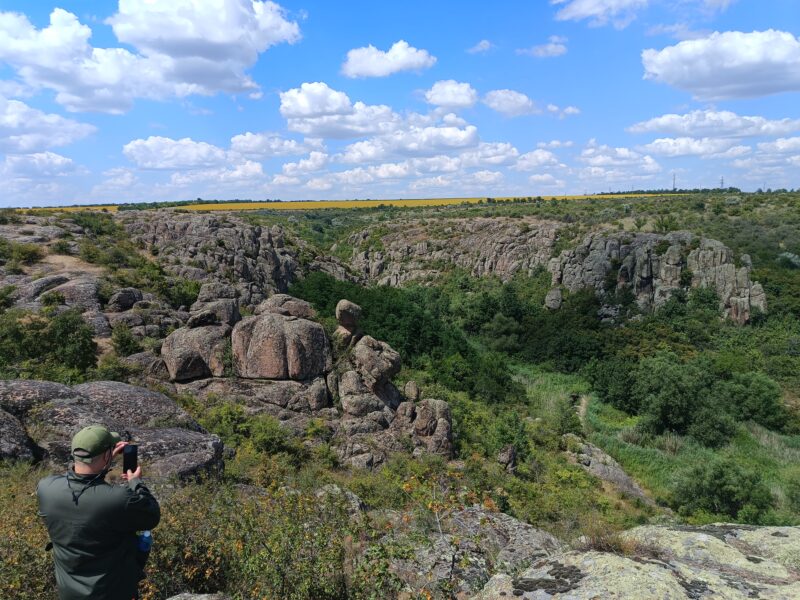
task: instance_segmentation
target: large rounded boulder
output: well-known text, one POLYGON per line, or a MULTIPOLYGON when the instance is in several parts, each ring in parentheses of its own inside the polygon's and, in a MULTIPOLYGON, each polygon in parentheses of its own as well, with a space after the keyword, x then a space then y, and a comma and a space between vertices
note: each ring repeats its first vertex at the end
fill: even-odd
POLYGON ((304 381, 321 376, 332 369, 332 359, 329 341, 323 327, 318 323, 305 319, 273 313, 264 313, 257 316, 246 318, 237 324, 232 333, 232 348, 236 373, 241 377, 260 379, 288 379, 304 381))
POLYGON ((231 328, 227 325, 190 328, 179 328, 167 337, 162 345, 161 354, 172 381, 185 381, 212 376, 219 377, 224 376, 225 366, 225 353, 231 328))

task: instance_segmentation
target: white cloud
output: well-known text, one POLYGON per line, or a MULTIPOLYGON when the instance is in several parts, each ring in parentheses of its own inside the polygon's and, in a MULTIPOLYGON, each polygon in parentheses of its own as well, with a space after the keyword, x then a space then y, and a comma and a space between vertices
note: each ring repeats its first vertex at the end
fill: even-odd
POLYGON ((781 138, 771 142, 759 143, 757 146, 759 151, 772 154, 800 153, 800 137, 793 137, 791 138, 781 138))
POLYGON ((568 106, 563 109, 557 105, 551 103, 546 106, 546 110, 553 115, 559 117, 557 118, 563 119, 568 116, 577 115, 581 113, 580 109, 574 106, 568 106))
POLYGON ((127 168, 113 168, 103 172, 103 174, 107 179, 103 182, 102 187, 111 188, 127 188, 137 183, 138 179, 132 170, 127 168))
POLYGON ((458 82, 454 80, 442 80, 436 82, 430 89, 425 92, 425 98, 427 103, 448 108, 465 108, 474 105, 478 97, 477 91, 468 83, 458 82))
POLYGON ((46 152, 18 155, 6 155, 2 171, 4 177, 27 179, 33 179, 59 177, 74 173, 78 168, 74 161, 61 155, 47 151, 46 152))
POLYGON ((721 12, 727 10, 728 7, 733 4, 737 0, 702 0, 703 5, 707 8, 713 11, 717 11, 721 12))
POLYGON ((146 169, 196 169, 217 166, 227 162, 227 153, 220 148, 205 142, 197 142, 188 137, 177 140, 159 136, 151 136, 146 139, 136 139, 126 144, 123 148, 124 155, 139 167, 146 169))
POLYGON ((647 6, 650 0, 549 0, 552 5, 566 5, 557 12, 556 20, 577 20, 591 19, 590 26, 601 26, 611 22, 616 28, 625 28, 635 17, 636 11, 647 6))
POLYGON ((538 45, 525 49, 518 49, 516 52, 521 55, 527 55, 539 58, 554 57, 564 55, 568 51, 566 44, 568 40, 566 37, 558 36, 550 36, 547 43, 542 45, 538 45))
POLYGON ((8 100, 0 95, 0 151, 12 153, 27 153, 70 144, 95 132, 95 126, 68 119, 56 114, 45 113, 17 100, 8 100))
POLYGON ((290 177, 282 174, 278 174, 273 177, 271 183, 274 185, 286 185, 291 186, 300 184, 301 180, 296 177, 290 177))
POLYGON ((310 180, 305 184, 307 188, 317 191, 325 191, 329 190, 333 188, 333 183, 326 178, 319 177, 321 178, 315 178, 310 180))
POLYGON ((503 174, 498 171, 481 170, 474 173, 469 176, 467 182, 484 185, 493 184, 497 183, 503 180, 503 174))
POLYGON ((529 182, 534 185, 546 187, 565 187, 565 181, 558 179, 551 174, 534 174, 529 177, 529 182))
POLYGON ((334 90, 324 82, 302 83, 301 88, 295 88, 281 93, 280 113, 288 120, 288 129, 316 138, 338 138, 359 137, 389 132, 394 130, 401 124, 401 118, 387 105, 367 105, 362 102, 352 103, 349 97, 343 92, 334 90))
POLYGON ((287 118, 303 118, 338 115, 352 114, 353 108, 349 97, 343 92, 334 90, 323 82, 315 82, 311 83, 304 83, 298 88, 294 88, 280 94, 280 109, 281 115, 287 118))
POLYGON ((473 54, 483 53, 487 52, 493 48, 494 46, 489 40, 483 39, 474 46, 466 50, 468 53, 473 54))
POLYGON ((469 150, 461 153, 458 158, 462 167, 466 167, 497 166, 510 164, 516 160, 519 155, 518 151, 512 144, 505 142, 482 142, 473 150, 469 150))
POLYGON ((143 0, 120 0, 118 12, 108 20, 121 42, 132 44, 134 51, 121 47, 97 48, 90 45, 91 29, 80 22, 74 14, 59 8, 52 10, 48 27, 38 29, 21 13, 0 12, 0 59, 13 66, 24 84, 34 89, 50 89, 56 92, 55 100, 71 111, 126 112, 136 98, 161 99, 199 94, 257 92, 259 87, 244 72, 256 62, 259 53, 275 43, 292 42, 299 38, 298 26, 285 20, 283 10, 275 3, 248 0, 216 0, 199 4, 190 0, 175 0, 168 3, 143 0))
POLYGON ((392 45, 388 51, 382 51, 371 45, 348 51, 346 60, 342 67, 342 74, 349 78, 372 77, 384 77, 398 72, 413 70, 417 71, 432 67, 437 60, 425 50, 421 50, 410 46, 405 40, 400 40, 392 45))
POLYGON ((483 103, 492 109, 506 116, 512 117, 536 113, 538 110, 532 100, 525 94, 509 89, 502 89, 488 92, 483 99, 483 103))
POLYGON ((569 140, 564 141, 560 140, 552 140, 548 142, 539 142, 537 145, 538 148, 567 148, 573 146, 573 142, 569 140))
POLYGON ((284 174, 288 176, 296 176, 300 174, 313 172, 321 170, 328 163, 329 157, 326 153, 314 151, 309 154, 308 158, 303 159, 297 162, 287 163, 283 165, 282 169, 284 174))
POLYGON ((264 176, 262 164, 247 160, 233 166, 214 169, 206 169, 174 172, 170 178, 170 183, 175 186, 184 187, 204 182, 210 182, 218 184, 235 185, 245 184, 262 180, 264 176))
POLYGON ((295 140, 283 138, 282 136, 272 133, 259 133, 245 132, 245 133, 233 136, 231 139, 231 151, 250 156, 265 158, 275 156, 299 155, 308 152, 308 146, 295 140))
POLYGON ((639 177, 656 173, 661 171, 661 166, 649 155, 645 155, 625 147, 611 147, 607 145, 599 145, 595 140, 591 140, 581 153, 580 160, 590 166, 583 170, 583 175, 590 179, 615 180, 627 177, 639 177))
POLYGON ((419 179, 411 183, 411 189, 418 190, 423 190, 431 188, 445 188, 454 186, 454 182, 450 177, 439 175, 440 176, 419 179))
POLYGON ((381 136, 348 145, 340 156, 340 161, 348 163, 357 163, 372 162, 394 157, 423 156, 432 156, 445 152, 457 151, 477 146, 479 142, 479 137, 475 126, 469 125, 464 127, 450 126, 406 126, 381 136))
POLYGON ((384 133, 396 130, 402 124, 402 119, 387 105, 367 105, 362 102, 357 102, 353 105, 351 114, 338 114, 304 118, 289 118, 287 125, 289 130, 298 132, 312 137, 344 139, 384 133))
POLYGON ((641 147, 643 151, 658 155, 670 157, 695 156, 703 158, 728 158, 734 156, 740 156, 749 152, 750 148, 746 146, 737 145, 735 140, 723 138, 702 138, 680 137, 678 138, 659 138, 648 144, 641 147))
MULTIPOLYGON (((152 0, 119 0, 118 12, 107 20, 119 41, 135 46, 148 55, 159 54, 179 58, 191 58, 199 61, 226 62, 230 74, 236 75, 237 67, 252 65, 256 61, 258 54, 279 43, 293 43, 300 39, 299 25, 286 19, 286 11, 275 2, 246 0, 206 0, 199 2, 188 0, 171 0, 167 2, 156 2, 152 0)), ((195 62, 195 67, 210 65, 195 62)))
POLYGON ((642 60, 645 70, 645 78, 663 83, 691 92, 697 99, 714 100, 763 96, 783 92, 800 90, 800 41, 792 33, 774 30, 747 32, 730 31, 722 33, 716 32, 702 39, 686 40, 662 50, 649 49, 642 51, 642 60))
POLYGON ((760 116, 740 116, 730 111, 708 110, 696 110, 683 115, 673 114, 667 114, 637 123, 627 129, 632 133, 641 133, 660 132, 677 135, 691 136, 736 137, 770 136, 783 135, 800 130, 800 119, 791 119, 769 120, 760 116))
POLYGON ((514 168, 521 171, 530 171, 545 166, 555 165, 559 164, 557 157, 550 151, 542 149, 537 149, 520 156, 514 168))

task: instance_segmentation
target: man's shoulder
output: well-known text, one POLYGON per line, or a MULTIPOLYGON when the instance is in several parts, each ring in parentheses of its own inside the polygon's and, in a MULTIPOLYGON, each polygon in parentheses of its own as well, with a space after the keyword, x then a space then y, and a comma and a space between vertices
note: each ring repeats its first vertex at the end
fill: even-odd
POLYGON ((37 490, 41 490, 50 487, 55 484, 63 483, 66 477, 62 474, 55 474, 44 477, 38 481, 37 486, 37 490))

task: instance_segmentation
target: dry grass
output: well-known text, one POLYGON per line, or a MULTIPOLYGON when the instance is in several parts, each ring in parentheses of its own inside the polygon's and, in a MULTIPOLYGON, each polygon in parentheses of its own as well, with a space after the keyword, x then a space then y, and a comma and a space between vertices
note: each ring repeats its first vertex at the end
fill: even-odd
POLYGON ((117 212, 119 207, 116 205, 110 204, 112 205, 87 205, 83 206, 51 207, 38 207, 27 209, 17 209, 20 210, 38 212, 54 211, 61 212, 101 211, 104 212, 117 212))

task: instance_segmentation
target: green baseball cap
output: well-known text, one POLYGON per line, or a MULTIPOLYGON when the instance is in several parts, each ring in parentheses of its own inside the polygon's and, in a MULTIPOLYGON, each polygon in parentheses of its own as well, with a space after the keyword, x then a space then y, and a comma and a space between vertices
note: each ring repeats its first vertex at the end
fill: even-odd
POLYGON ((109 449, 114 447, 116 443, 120 442, 121 438, 118 433, 109 431, 107 428, 101 425, 91 425, 81 430, 72 438, 71 449, 73 457, 76 461, 87 463, 91 463, 94 458, 109 449))

